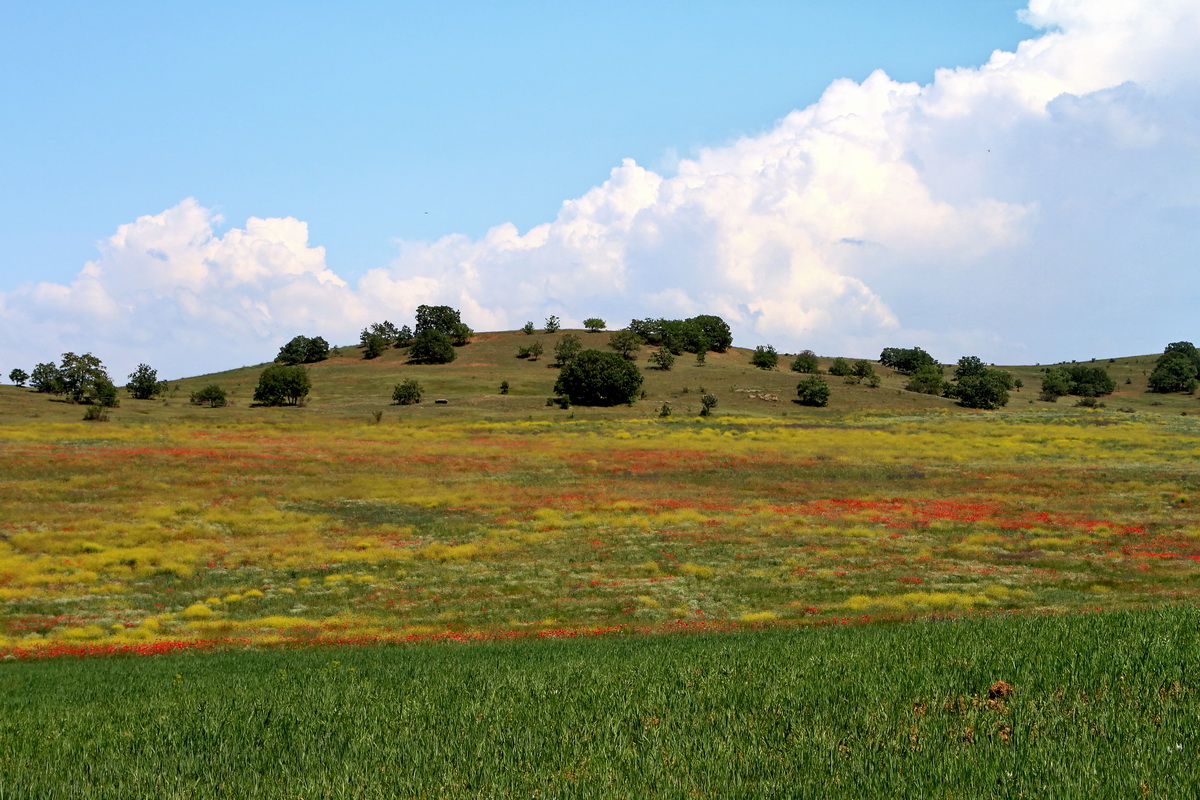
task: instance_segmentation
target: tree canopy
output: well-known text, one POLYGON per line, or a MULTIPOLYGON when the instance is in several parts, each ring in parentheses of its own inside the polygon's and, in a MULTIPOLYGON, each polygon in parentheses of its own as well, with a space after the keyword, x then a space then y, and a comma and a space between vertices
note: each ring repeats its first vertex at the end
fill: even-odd
POLYGON ((295 405, 307 395, 311 388, 311 379, 306 368, 299 365, 290 365, 274 364, 265 368, 260 374, 258 383, 252 401, 263 405, 276 406, 288 404, 295 405))
POLYGON ((128 377, 127 390, 134 399, 147 400, 165 392, 167 383, 157 380, 157 371, 142 362, 128 377))
POLYGON ((643 378, 638 368, 619 353, 594 350, 584 350, 562 368, 554 387, 555 393, 568 399, 571 404, 597 406, 609 406, 634 402, 641 388, 643 378))
POLYGON ((457 356, 451 335, 436 329, 427 328, 415 335, 409 354, 410 358, 414 363, 433 364, 441 364, 453 362, 457 356))
POLYGON ((1168 344, 1163 353, 1157 360, 1148 382, 1149 390, 1158 393, 1185 392, 1190 393, 1195 391, 1200 373, 1200 354, 1191 342, 1183 341, 1168 344))
POLYGON ((310 338, 302 335, 298 335, 281 347, 279 352, 274 361, 288 365, 315 363, 328 358, 330 349, 328 342, 320 336, 310 338))
POLYGON ((923 366, 935 366, 939 363, 930 354, 919 347, 907 348, 895 348, 889 347, 882 350, 879 360, 882 366, 892 369, 900 374, 911 375, 923 366))

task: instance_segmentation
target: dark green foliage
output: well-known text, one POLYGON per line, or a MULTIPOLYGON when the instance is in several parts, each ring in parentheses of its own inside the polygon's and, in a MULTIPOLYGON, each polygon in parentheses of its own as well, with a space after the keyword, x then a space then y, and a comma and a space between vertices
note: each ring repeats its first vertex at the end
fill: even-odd
POLYGON ((644 340, 641 336, 630 328, 614 332, 609 336, 609 347, 628 360, 635 360, 644 340))
POLYGON ((552 334, 558 331, 561 325, 559 317, 552 315, 546 319, 544 329, 547 334, 552 334))
POLYGON ((390 346, 398 341, 401 334, 394 324, 386 320, 380 323, 374 323, 361 331, 360 336, 360 345, 367 346, 371 337, 379 337, 383 339, 386 346, 390 346))
POLYGON ((805 350, 796 356, 791 365, 790 369, 795 372, 811 374, 819 372, 819 362, 815 353, 810 350, 805 350))
POLYGON ((1052 402, 1058 397, 1070 394, 1083 397, 1096 397, 1108 395, 1115 391, 1116 383, 1103 368, 1079 364, 1073 364, 1048 368, 1043 378, 1041 398, 1052 402))
POLYGON ((454 361, 457 355, 450 336, 438 330, 426 329, 416 334, 409 352, 410 360, 415 363, 432 364, 442 364, 454 361))
MULTIPOLYGON (((944 391, 946 396, 957 400, 963 407, 990 410, 997 409, 1007 404, 1009 399, 1008 391, 1013 388, 1014 377, 1007 371, 975 365, 971 363, 961 377, 957 377, 953 383, 947 384, 944 391)), ((958 364, 963 365, 963 359, 958 364)))
POLYGON ((519 346, 516 358, 527 359, 534 361, 538 360, 543 353, 544 349, 541 340, 536 340, 528 346, 519 346))
POLYGON ((669 371, 672 367, 675 361, 675 356, 667 347, 660 347, 655 353, 651 354, 648 360, 654 367, 662 371, 669 371))
POLYGON ((984 374, 987 368, 986 364, 977 356, 963 356, 959 360, 955 369, 954 379, 959 380, 984 374))
POLYGON ((9 372, 9 380, 17 386, 19 387, 23 387, 30 377, 25 371, 19 368, 15 368, 9 372))
POLYGON ((509 381, 505 380, 501 382, 499 389, 499 394, 504 395, 508 395, 510 391, 509 381))
POLYGON ((661 418, 665 418, 670 417, 672 412, 669 403, 664 402, 659 410, 658 416, 661 418))
MULTIPOLYGON (((295 337, 282 347, 274 360, 279 363, 290 365, 318 362, 329 358, 329 343, 320 336, 310 338, 300 335, 295 337)), ((368 332, 364 330, 364 337, 369 336, 368 332)))
POLYGON ((919 347, 911 348, 885 348, 882 352, 879 360, 882 365, 901 374, 911 375, 916 373, 919 368, 926 366, 936 366, 938 362, 928 353, 919 347))
POLYGON ((83 421, 94 421, 105 422, 109 420, 108 410, 109 406, 94 404, 87 407, 84 412, 83 417, 83 421))
POLYGON ((701 396, 701 407, 700 416, 709 416, 718 403, 718 399, 713 395, 709 393, 703 393, 701 396))
POLYGON ((808 406, 818 407, 827 406, 830 395, 830 387, 824 379, 815 375, 811 375, 802 379, 797 386, 797 397, 800 404, 808 406))
POLYGON ((474 331, 466 324, 461 322, 453 326, 453 330, 450 337, 453 345, 457 347, 465 346, 470 342, 474 335, 474 331))
POLYGON ((771 344, 757 346, 750 359, 750 364, 755 367, 765 370, 772 370, 776 369, 778 361, 778 355, 775 349, 771 344))
POLYGON ((555 393, 566 398, 574 405, 608 406, 632 402, 638 396, 643 379, 638 368, 620 354, 591 350, 584 350, 562 368, 554 387, 555 393))
POLYGON ((713 315, 699 315, 685 320, 700 331, 700 337, 695 338, 691 341, 699 350, 703 341, 703 349, 710 349, 716 352, 725 352, 732 343, 732 335, 729 326, 721 317, 713 315))
POLYGON ((597 317, 591 317, 583 321, 584 327, 590 332, 597 332, 606 328, 606 321, 597 317))
POLYGON ((905 387, 909 391, 917 392, 925 394, 938 395, 942 393, 945 383, 942 372, 941 367, 935 364, 925 364, 914 371, 905 387))
POLYGON ((383 354, 389 347, 389 340, 383 336, 378 334, 367 333, 362 341, 363 347, 363 358, 368 360, 376 358, 383 354))
POLYGON ((836 357, 833 361, 828 369, 829 374, 838 377, 844 377, 852 374, 852 367, 848 360, 842 357, 836 357))
POLYGON ((311 388, 311 380, 306 368, 299 365, 290 365, 274 364, 265 368, 260 374, 253 398, 254 403, 271 406, 295 405, 308 395, 311 388))
POLYGON ((414 331, 407 325, 403 325, 399 330, 397 338, 395 342, 395 347, 406 347, 411 345, 414 337, 414 331))
POLYGON ((107 375, 101 375, 94 379, 92 387, 92 401, 96 404, 105 408, 114 408, 119 406, 119 402, 117 388, 108 377, 107 375))
POLYGON ((521 330, 527 335, 532 335, 535 331, 535 324, 531 321, 527 321, 521 330))
POLYGON ((869 361, 863 360, 857 360, 850 371, 852 376, 861 380, 868 380, 876 376, 873 366, 869 361))
POLYGON ((63 383, 61 373, 57 365, 52 363, 38 363, 34 368, 30 379, 32 388, 39 393, 58 394, 63 394, 63 383))
POLYGON ((419 305, 416 311, 416 318, 415 337, 419 339, 422 334, 432 331, 439 332, 452 339, 455 333, 455 326, 462 323, 460 312, 448 306, 437 306, 419 305))
POLYGON ((581 337, 575 334, 569 333, 565 333, 559 339, 554 348, 556 363, 561 366, 565 364, 578 355, 583 349, 583 345, 581 337))
POLYGON ((142 362, 128 377, 129 379, 126 388, 130 395, 135 399, 148 400, 164 392, 167 384, 157 379, 157 371, 142 362))
POLYGON ((1200 354, 1191 342, 1182 341, 1169 344, 1157 360, 1148 382, 1149 391, 1159 393, 1183 392, 1190 393, 1197 389, 1197 380, 1200 376, 1200 354))
POLYGON ((410 405, 419 403, 423 395, 423 391, 418 381, 410 377, 394 387, 392 398, 394 403, 400 405, 410 405))
POLYGON ((74 403, 89 402, 96 398, 96 383, 98 379, 108 380, 108 375, 99 359, 90 353, 79 355, 69 352, 63 354, 62 361, 58 369, 60 378, 59 393, 65 395, 74 403))
POLYGON ((628 329, 643 339, 647 343, 670 349, 676 355, 686 352, 697 352, 711 350, 723 353, 732 343, 731 333, 727 324, 719 317, 711 315, 700 315, 684 320, 675 320, 648 318, 641 320, 632 320, 628 329))
POLYGON ((227 396, 225 390, 216 384, 210 384, 191 394, 189 400, 193 405, 207 405, 212 408, 222 407, 227 404, 227 396))

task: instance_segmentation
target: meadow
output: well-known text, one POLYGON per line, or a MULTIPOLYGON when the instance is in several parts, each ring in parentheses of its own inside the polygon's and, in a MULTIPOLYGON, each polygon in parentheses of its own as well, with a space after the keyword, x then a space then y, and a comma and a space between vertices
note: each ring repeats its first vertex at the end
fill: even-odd
MULTIPOLYGON (((305 408, 250 408, 256 367, 178 381, 163 401, 123 401, 109 422, 81 422, 80 407, 0 386, 0 679, 0 796, 439 796, 664 794, 668 796, 792 795, 798 787, 833 796, 1031 796, 1185 796, 1194 792, 1196 687, 1200 432, 1192 397, 1145 395, 1146 357, 1107 362, 1121 388, 1102 410, 1036 402, 1029 387, 1001 413, 965 412, 944 399, 902 391, 902 377, 886 374, 880 388, 836 384, 830 408, 806 409, 787 401, 797 375, 753 370, 739 349, 667 372, 646 370, 646 399, 618 409, 547 408, 553 368, 511 358, 520 334, 483 334, 453 365, 414 368, 390 353, 370 363, 343 355, 313 367, 314 392, 305 408), (186 404, 187 393, 216 380, 230 389, 235 405, 211 410, 186 404), (415 374, 428 390, 420 406, 386 406, 392 384, 415 374), (696 416, 704 390, 720 398, 714 417, 696 416)), ((1014 370, 1036 388, 1036 366, 1014 370)))

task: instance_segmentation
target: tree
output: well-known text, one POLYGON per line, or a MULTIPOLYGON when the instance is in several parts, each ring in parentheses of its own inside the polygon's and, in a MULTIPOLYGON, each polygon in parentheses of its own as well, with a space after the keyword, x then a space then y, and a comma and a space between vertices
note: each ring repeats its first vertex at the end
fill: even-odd
POLYGON ((590 332, 597 332, 606 328, 606 321, 597 317, 592 317, 584 320, 583 323, 584 327, 590 332))
POLYGON ((108 375, 100 360, 90 353, 79 355, 69 352, 63 354, 62 361, 58 369, 60 378, 60 389, 57 393, 66 395, 72 403, 89 402, 96 396, 96 382, 100 379, 108 380, 108 375))
POLYGON ((1163 353, 1157 360, 1148 382, 1149 391, 1159 393, 1182 392, 1192 393, 1197 389, 1197 379, 1200 375, 1200 354, 1191 342, 1182 341, 1168 344, 1163 353))
POLYGON ((450 336, 440 331, 432 329, 427 329, 416 334, 409 352, 410 360, 415 363, 434 364, 442 364, 452 362, 457 356, 450 336))
POLYGON ((459 311, 447 306, 437 306, 419 305, 416 311, 416 319, 415 336, 419 337, 423 333, 430 331, 436 331, 452 338, 455 332, 455 326, 462 323, 459 311))
POLYGON ((814 352, 810 350, 805 350, 796 356, 791 365, 790 369, 795 372, 812 374, 819 372, 819 362, 814 352))
POLYGON ((942 393, 945 383, 942 372, 941 367, 935 364, 925 364, 914 371, 905 387, 909 391, 927 394, 937 395, 942 393))
POLYGON ((19 387, 24 387, 30 376, 23 370, 19 368, 15 368, 9 372, 9 380, 19 387))
POLYGON ((1069 394, 1071 390, 1071 382, 1066 370, 1059 367, 1052 367, 1045 370, 1042 381, 1042 386, 1039 398, 1047 402, 1056 402, 1058 398, 1069 394))
POLYGON ((749 361, 751 365, 764 370, 773 370, 777 368, 778 358, 777 352, 773 346, 769 344, 757 346, 749 361))
POLYGON ((567 333, 561 336, 554 349, 556 362, 560 366, 565 364, 578 355, 583 349, 582 341, 581 337, 575 334, 567 333))
POLYGON ((528 359, 534 361, 538 360, 545 350, 540 339, 527 346, 520 346, 518 349, 517 358, 528 359))
POLYGON ((394 403, 400 405, 410 405, 420 403, 423 393, 422 388, 417 380, 409 378, 394 387, 392 398, 394 403))
POLYGON ((643 338, 629 328, 611 333, 609 339, 609 347, 628 360, 635 360, 643 342, 643 338))
POLYGON ((527 321, 521 330, 527 335, 532 335, 536 329, 534 323, 531 321, 527 321))
POLYGON ((461 322, 454 325, 450 336, 453 346, 460 347, 469 344, 474 335, 474 331, 466 324, 461 322))
POLYGON ((92 401, 96 404, 104 408, 114 408, 120 405, 117 394, 117 389, 106 374, 95 378, 92 385, 92 401))
POLYGON ((675 360, 675 356, 668 348, 661 347, 648 358, 649 362, 661 371, 669 371, 673 365, 675 360))
POLYGON ((718 403, 717 397, 709 393, 703 393, 701 397, 701 406, 700 416, 709 416, 718 403))
POLYGON ((383 339, 385 347, 390 346, 394 343, 399 341, 402 332, 390 321, 385 320, 379 323, 374 323, 363 329, 360 334, 360 345, 367 346, 371 337, 379 337, 383 339))
POLYGON ((382 335, 371 333, 367 333, 362 341, 363 347, 363 358, 367 360, 376 358, 383 354, 388 348, 388 340, 382 335))
POLYGON ((955 382, 946 386, 945 391, 946 396, 957 399, 960 405, 969 408, 992 410, 1006 405, 1009 399, 1008 390, 1013 389, 1013 377, 1009 372, 998 369, 983 367, 982 370, 969 372, 955 382))
POLYGON ((881 353, 879 361, 885 367, 892 369, 900 374, 913 375, 919 368, 927 366, 936 366, 938 362, 928 353, 919 347, 911 348, 885 348, 881 353))
POLYGON ((307 395, 311 388, 311 380, 306 368, 299 365, 290 365, 274 364, 265 368, 260 374, 258 383, 252 401, 263 405, 276 406, 288 404, 295 405, 307 395))
POLYGON ((713 315, 699 315, 685 320, 700 332, 700 336, 694 341, 698 343, 702 341, 706 349, 711 349, 716 352, 725 352, 732 343, 732 335, 729 326, 721 317, 713 315))
POLYGON ((976 356, 963 356, 959 360, 955 369, 954 380, 959 380, 984 374, 987 368, 980 358, 976 356))
POLYGON ((37 392, 51 394, 63 394, 62 377, 58 366, 53 363, 39 363, 34 368, 31 377, 31 387, 37 392))
POLYGON ((641 388, 643 379, 639 369, 618 353, 612 353, 595 350, 584 350, 562 368, 554 387, 555 393, 564 397, 572 404, 606 406, 633 402, 641 388))
POLYGON ((202 405, 206 404, 211 408, 224 407, 227 403, 226 391, 216 384, 210 384, 195 392, 190 395, 189 402, 195 405, 202 405))
POLYGON ((158 381, 156 371, 142 362, 128 377, 127 390, 134 399, 145 400, 151 399, 155 396, 164 392, 166 388, 165 382, 158 381))
POLYGON ((844 377, 852 374, 852 369, 850 363, 844 357, 837 357, 832 362, 828 370, 829 374, 838 377, 844 377))
POLYGON ((876 376, 874 369, 870 362, 865 360, 857 360, 854 364, 851 370, 851 375, 859 379, 868 381, 876 376))
POLYGON ((552 315, 546 319, 544 329, 547 334, 552 334, 558 331, 561 325, 559 317, 552 315))
POLYGON ((797 391, 798 402, 803 405, 817 407, 822 407, 828 404, 830 389, 828 384, 822 377, 811 375, 798 382, 797 391))
MULTIPOLYGON (((328 342, 319 336, 311 338, 299 334, 282 347, 275 358, 275 362, 290 365, 319 362, 328 358, 330 348, 328 342)), ((364 336, 370 336, 368 332, 364 330, 364 336)), ((383 323, 390 326, 392 323, 383 323)))

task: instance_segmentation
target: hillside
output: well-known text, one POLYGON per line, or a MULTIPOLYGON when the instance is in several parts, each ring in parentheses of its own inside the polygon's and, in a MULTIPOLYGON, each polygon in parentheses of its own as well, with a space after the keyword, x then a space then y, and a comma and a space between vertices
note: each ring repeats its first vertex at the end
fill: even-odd
MULTIPOLYGON (((734 347, 723 353, 709 353, 703 366, 697 365, 693 355, 684 353, 666 373, 651 367, 647 359, 654 348, 644 347, 637 363, 643 372, 645 397, 631 406, 601 409, 575 407, 568 411, 546 405, 559 371, 553 363, 553 347, 564 333, 581 335, 585 347, 606 350, 609 333, 565 330, 552 334, 525 335, 522 331, 479 333, 470 344, 457 349, 458 359, 447 365, 410 365, 404 350, 390 349, 377 359, 364 360, 358 345, 335 348, 339 355, 310 366, 313 388, 303 408, 257 408, 250 405, 262 364, 173 381, 167 397, 148 401, 131 400, 123 390, 121 406, 111 413, 113 422, 132 422, 171 419, 245 421, 293 415, 316 415, 348 419, 372 418, 377 411, 386 419, 559 419, 570 415, 611 418, 657 416, 665 402, 675 415, 695 416, 700 410, 699 396, 706 391, 719 398, 715 414, 760 417, 830 417, 852 412, 917 412, 941 410, 971 413, 948 399, 904 391, 907 378, 872 362, 882 384, 876 388, 844 383, 842 378, 825 375, 833 391, 827 408, 804 408, 793 401, 799 375, 788 370, 793 354, 780 354, 778 371, 764 371, 749 365, 753 350, 734 347), (393 386, 411 376, 425 389, 425 401, 416 406, 400 407, 390 403, 393 386), (190 394, 215 382, 229 394, 230 405, 220 409, 197 408, 188 403, 190 394), (517 350, 537 340, 541 341, 546 353, 537 361, 516 358, 517 350), (500 384, 508 381, 510 394, 500 395, 500 384)), ((1194 396, 1147 393, 1147 379, 1157 354, 1098 360, 1118 384, 1116 393, 1103 399, 1107 409, 1176 415, 1200 410, 1194 396)), ((15 419, 78 420, 80 408, 56 398, 12 386, 0 386, 0 413, 15 419)), ((1077 400, 1068 396, 1051 405, 1037 400, 1043 365, 1006 365, 1025 387, 1013 393, 1005 412, 1067 409, 1077 400)), ((828 369, 833 357, 820 358, 822 369, 828 369)))

